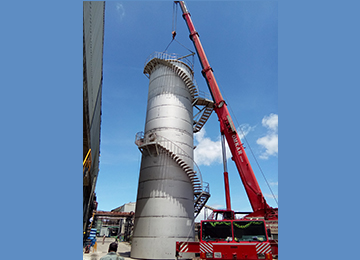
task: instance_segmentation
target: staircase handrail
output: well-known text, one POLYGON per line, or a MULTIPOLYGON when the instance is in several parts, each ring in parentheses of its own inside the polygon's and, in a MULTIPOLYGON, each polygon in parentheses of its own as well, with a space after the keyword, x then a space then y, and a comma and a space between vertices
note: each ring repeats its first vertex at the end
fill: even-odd
POLYGON ((153 52, 153 53, 149 55, 145 62, 145 65, 153 59, 155 58, 163 60, 169 60, 178 61, 181 59, 182 62, 189 66, 192 70, 194 69, 194 65, 193 62, 192 62, 184 56, 174 53, 160 52, 153 52))
POLYGON ((139 146, 139 147, 153 143, 158 144, 163 147, 168 149, 174 153, 188 158, 192 161, 193 165, 192 169, 193 168, 196 167, 197 171, 193 171, 200 181, 200 186, 201 190, 203 190, 203 186, 202 175, 200 170, 198 166, 192 157, 188 154, 180 147, 176 144, 170 140, 158 134, 152 133, 147 134, 145 137, 144 132, 138 132, 136 135, 135 140, 135 144, 139 146), (171 149, 172 147, 167 147, 162 144, 166 142, 170 144, 171 145, 175 148, 179 150, 171 149), (183 153, 179 153, 179 151, 181 152, 183 153))
POLYGON ((193 81, 193 83, 197 91, 199 97, 205 98, 206 99, 213 100, 213 99, 210 93, 208 92, 207 92, 200 90, 199 89, 197 82, 194 78, 193 81))

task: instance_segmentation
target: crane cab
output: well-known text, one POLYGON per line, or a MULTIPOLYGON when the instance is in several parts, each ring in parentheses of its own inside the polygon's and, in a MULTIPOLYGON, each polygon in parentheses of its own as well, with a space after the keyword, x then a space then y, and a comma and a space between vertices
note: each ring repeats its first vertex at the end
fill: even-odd
MULTIPOLYGON (((200 258, 203 259, 213 260, 218 259, 245 259, 249 260, 262 259, 273 259, 272 255, 271 246, 268 237, 268 233, 266 229, 265 221, 261 220, 233 219, 229 218, 225 218, 221 220, 216 219, 201 221, 199 245, 200 249, 200 258)), ((224 216, 230 216, 229 212, 225 212, 224 216)))

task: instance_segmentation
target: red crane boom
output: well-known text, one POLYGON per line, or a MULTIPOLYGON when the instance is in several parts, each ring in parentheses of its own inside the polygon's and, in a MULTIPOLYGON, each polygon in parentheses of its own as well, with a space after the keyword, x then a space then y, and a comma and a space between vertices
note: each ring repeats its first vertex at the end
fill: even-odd
MULTIPOLYGON (((209 63, 202 46, 197 32, 192 21, 189 13, 185 5, 184 1, 174 1, 181 6, 182 12, 190 33, 190 37, 194 45, 202 67, 202 73, 205 78, 215 104, 214 110, 216 113, 220 122, 220 127, 221 133, 225 136, 233 157, 232 158, 235 163, 244 186, 251 205, 254 212, 250 215, 256 215, 263 216, 267 219, 277 219, 277 210, 270 207, 267 203, 262 193, 240 139, 232 120, 225 101, 222 96, 214 75, 213 71, 209 63)), ((229 190, 227 186, 227 171, 224 174, 225 181, 226 199, 228 209, 229 211, 230 199, 229 190)))
MULTIPOLYGON (((196 30, 186 7, 184 1, 174 1, 181 6, 184 20, 185 20, 190 33, 190 39, 192 40, 202 67, 202 73, 206 81, 214 102, 214 109, 220 122, 220 128, 222 136, 222 145, 224 150, 224 136, 229 146, 234 161, 250 202, 253 212, 249 214, 240 221, 246 221, 241 224, 237 223, 231 207, 228 177, 226 166, 226 159, 224 159, 224 173, 225 191, 227 210, 217 210, 216 213, 223 213, 224 220, 220 221, 214 220, 207 220, 201 221, 200 238, 200 242, 177 242, 176 247, 177 254, 183 252, 200 252, 200 258, 212 260, 217 258, 226 259, 253 259, 256 255, 258 259, 270 259, 277 258, 278 250, 277 236, 271 235, 270 231, 267 238, 263 237, 260 243, 255 245, 256 242, 247 240, 242 243, 238 238, 236 227, 241 227, 242 231, 254 224, 253 219, 264 219, 261 225, 266 225, 267 231, 278 230, 278 209, 270 207, 267 203, 262 193, 240 139, 217 83, 212 69, 208 61, 196 30), (233 224, 233 234, 229 231, 227 235, 227 243, 223 243, 225 226, 229 227, 233 224), (267 252, 261 252, 257 250, 260 248, 268 248, 267 252), (207 236, 215 236, 215 242, 207 236), (207 226, 212 230, 207 233, 207 226), (207 248, 209 252, 203 250, 207 248)), ((259 236, 256 232, 248 229, 249 234, 259 236)))

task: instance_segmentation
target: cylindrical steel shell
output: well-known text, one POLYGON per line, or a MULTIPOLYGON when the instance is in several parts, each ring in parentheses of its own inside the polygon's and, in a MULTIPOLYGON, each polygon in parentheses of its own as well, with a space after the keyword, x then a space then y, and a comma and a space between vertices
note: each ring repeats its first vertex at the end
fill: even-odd
MULTIPOLYGON (((135 222, 132 241, 131 257, 141 259, 175 259, 175 247, 176 241, 194 241, 194 197, 192 184, 190 179, 182 166, 174 158, 174 154, 193 169, 193 123, 192 98, 188 87, 173 66, 158 64, 151 70, 150 77, 145 132, 145 136, 151 133, 155 133, 157 137, 162 140, 157 148, 153 146, 144 150, 142 157, 135 215, 135 222)), ((182 62, 166 61, 176 66, 192 80, 192 71, 182 62)))

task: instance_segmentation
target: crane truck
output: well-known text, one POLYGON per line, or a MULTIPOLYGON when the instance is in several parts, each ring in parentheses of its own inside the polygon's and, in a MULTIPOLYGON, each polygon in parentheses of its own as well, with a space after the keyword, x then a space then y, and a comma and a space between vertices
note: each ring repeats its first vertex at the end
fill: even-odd
POLYGON ((222 215, 221 219, 215 218, 201 221, 200 225, 199 242, 182 242, 178 241, 176 244, 176 255, 179 256, 179 253, 198 253, 202 259, 270 259, 277 258, 278 254, 277 232, 278 228, 278 208, 273 208, 268 205, 262 193, 240 139, 229 112, 225 101, 222 96, 213 72, 200 41, 198 32, 196 31, 190 15, 184 1, 174 1, 175 4, 179 4, 183 13, 183 17, 190 33, 190 37, 195 47, 202 69, 202 74, 205 79, 214 102, 214 110, 218 117, 222 139, 223 149, 225 138, 232 154, 232 159, 235 163, 251 205, 253 212, 240 219, 235 219, 235 212, 231 210, 228 174, 226 167, 226 161, 224 157, 224 178, 225 188, 226 210, 217 210, 213 212, 213 216, 218 215, 222 215))

